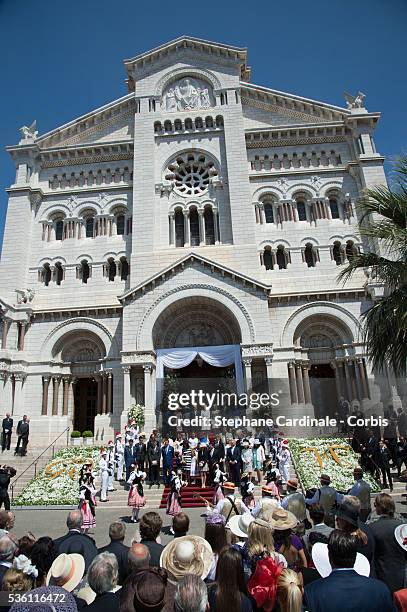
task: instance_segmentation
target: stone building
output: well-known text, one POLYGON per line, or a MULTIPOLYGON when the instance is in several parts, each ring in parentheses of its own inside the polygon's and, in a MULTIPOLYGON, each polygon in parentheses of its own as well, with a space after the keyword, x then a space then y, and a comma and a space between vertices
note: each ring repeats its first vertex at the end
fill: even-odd
POLYGON ((289 415, 313 414, 329 404, 331 413, 340 396, 380 411, 387 402, 397 401, 396 384, 387 377, 372 375, 359 334, 359 317, 380 291, 362 272, 344 286, 335 280, 342 266, 363 246, 357 234, 355 202, 364 187, 385 182, 382 157, 375 149, 373 134, 381 114, 366 111, 362 95, 348 100, 348 109, 251 84, 246 49, 183 37, 125 61, 128 94, 40 136, 34 124, 21 129, 21 142, 7 148, 16 166, 16 180, 7 190, 9 198, 0 271, 1 345, 0 357, 1 413, 30 414, 32 439, 45 444, 69 427, 93 430, 100 441, 125 424, 128 406, 136 401, 146 406, 146 430, 158 419, 156 370, 158 350, 185 347, 239 346, 239 362, 230 365, 243 371, 246 387, 273 391, 275 379, 288 379, 290 391, 289 415), (313 384, 322 379, 328 386, 313 384))

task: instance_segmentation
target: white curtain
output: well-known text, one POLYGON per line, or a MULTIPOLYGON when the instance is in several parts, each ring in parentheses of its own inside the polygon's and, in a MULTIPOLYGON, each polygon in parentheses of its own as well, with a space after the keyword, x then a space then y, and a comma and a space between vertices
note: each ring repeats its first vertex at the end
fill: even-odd
MULTIPOLYGON (((185 348, 157 349, 156 374, 157 382, 163 382, 164 376, 164 367, 175 369, 179 369, 188 366, 198 355, 203 360, 209 364, 216 367, 224 367, 234 364, 235 370, 237 394, 244 394, 244 387, 240 345, 224 345, 218 346, 185 348)), ((160 404, 162 391, 162 384, 158 384, 157 391, 160 387, 158 402, 160 404)))

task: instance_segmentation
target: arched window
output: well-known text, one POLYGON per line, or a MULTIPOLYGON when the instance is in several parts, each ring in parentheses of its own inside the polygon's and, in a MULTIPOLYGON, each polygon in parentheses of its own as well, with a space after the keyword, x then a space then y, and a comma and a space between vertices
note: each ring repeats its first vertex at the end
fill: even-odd
POLYGON ((298 221, 305 221, 307 220, 306 207, 305 202, 303 201, 298 201, 297 204, 298 221))
POLYGON ((333 259, 336 263, 336 265, 341 265, 342 263, 342 251, 341 244, 339 241, 335 241, 333 246, 332 253, 332 257, 333 259))
POLYGON ((129 265, 127 259, 124 257, 122 257, 121 260, 121 280, 126 281, 128 277, 129 273, 129 265))
POLYGON ((223 117, 219 115, 216 118, 216 127, 222 127, 224 124, 223 117))
POLYGON ((125 215, 123 214, 118 214, 116 218, 116 221, 117 235, 124 235, 125 233, 125 215))
POLYGON ((174 122, 174 129, 177 131, 182 131, 182 123, 180 119, 176 119, 174 122))
POLYGON ((331 214, 332 219, 339 219, 340 217, 338 203, 336 199, 329 199, 329 203, 331 214))
POLYGON ((81 262, 80 273, 80 275, 82 283, 87 284, 87 282, 90 277, 90 267, 86 259, 81 262))
POLYGON ((190 242, 191 246, 199 246, 200 242, 199 227, 199 218, 198 213, 196 208, 191 208, 189 211, 190 235, 190 242))
POLYGON ((168 120, 164 122, 164 131, 168 132, 172 131, 172 125, 171 121, 168 120))
POLYGON ((54 271, 54 276, 56 284, 59 285, 62 283, 64 273, 62 265, 59 261, 55 264, 54 271))
POLYGON ((183 247, 185 242, 184 231, 184 217, 183 213, 181 209, 177 209, 175 213, 174 221, 175 229, 175 247, 183 247))
POLYGON ((51 280, 51 269, 49 263, 45 263, 43 267, 42 274, 42 279, 44 283, 45 286, 49 286, 49 284, 51 280))
POLYGON ((209 117, 206 117, 205 122, 206 128, 212 128, 213 126, 213 118, 211 116, 207 116, 209 117))
POLYGON ((156 133, 161 132, 162 128, 161 121, 160 123, 159 121, 154 123, 154 132, 156 133))
POLYGON ((107 273, 108 279, 111 283, 112 282, 114 281, 117 273, 117 267, 115 262, 113 258, 109 258, 107 264, 107 273))
POLYGON ((87 217, 85 223, 85 233, 86 237, 93 238, 94 236, 94 217, 90 216, 92 217, 87 217))
POLYGON ((64 223, 62 219, 60 219, 55 222, 55 239, 61 241, 63 240, 64 227, 64 223))
POLYGON ((198 129, 202 129, 203 127, 203 121, 201 117, 197 117, 195 120, 195 128, 198 129))
POLYGON ((273 205, 270 203, 265 203, 264 205, 264 209, 265 219, 266 223, 274 223, 274 216, 273 205))
POLYGON ((273 259, 272 254, 271 247, 265 247, 263 255, 264 267, 265 265, 266 270, 273 270, 273 259))
POLYGON ((288 258, 284 246, 280 245, 277 248, 276 257, 276 261, 279 268, 280 269, 286 269, 287 267, 288 258))
POLYGON ((354 241, 349 240, 346 244, 345 251, 346 257, 350 262, 357 254, 358 256, 358 249, 353 242, 354 241))
POLYGON ((205 236, 205 241, 206 245, 215 245, 215 241, 214 214, 212 208, 209 206, 207 206, 204 211, 205 236))
POLYGON ((316 261, 317 259, 315 250, 311 243, 307 243, 304 250, 304 259, 307 264, 308 267, 315 267, 316 261))
POLYGON ((192 130, 193 128, 193 123, 191 118, 187 118, 186 120, 185 118, 185 129, 188 130, 192 130))

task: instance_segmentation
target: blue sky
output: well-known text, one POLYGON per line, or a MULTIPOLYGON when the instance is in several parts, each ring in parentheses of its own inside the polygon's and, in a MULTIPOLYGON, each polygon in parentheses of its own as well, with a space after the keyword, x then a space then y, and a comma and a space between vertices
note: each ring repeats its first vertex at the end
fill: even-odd
POLYGON ((126 93, 123 60, 184 34, 248 48, 249 64, 252 68, 252 82, 280 90, 343 106, 343 91, 355 92, 359 89, 367 94, 366 107, 371 111, 382 111, 382 116, 375 138, 378 151, 390 159, 407 150, 407 80, 405 76, 405 29, 407 21, 407 3, 403 0, 289 0, 259 0, 252 2, 233 0, 203 3, 133 0, 108 1, 104 0, 0 0, 0 52, 1 56, 0 138, 0 243, 3 230, 7 198, 4 191, 14 180, 14 165, 3 147, 19 141, 18 128, 35 120, 41 134, 126 93))

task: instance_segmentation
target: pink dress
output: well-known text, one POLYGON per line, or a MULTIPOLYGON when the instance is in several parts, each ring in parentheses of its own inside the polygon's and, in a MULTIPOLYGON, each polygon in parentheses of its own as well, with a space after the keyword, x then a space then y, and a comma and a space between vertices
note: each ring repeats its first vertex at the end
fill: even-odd
POLYGON ((181 498, 182 480, 178 477, 174 477, 171 482, 171 490, 168 496, 166 513, 169 515, 174 516, 182 511, 181 498))
POLYGON ((145 472, 133 472, 130 476, 128 481, 131 485, 128 498, 128 507, 139 508, 144 507, 146 503, 146 500, 144 495, 143 484, 142 484, 145 477, 145 472))

